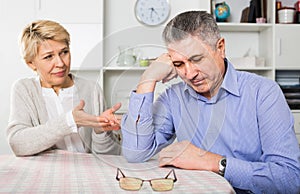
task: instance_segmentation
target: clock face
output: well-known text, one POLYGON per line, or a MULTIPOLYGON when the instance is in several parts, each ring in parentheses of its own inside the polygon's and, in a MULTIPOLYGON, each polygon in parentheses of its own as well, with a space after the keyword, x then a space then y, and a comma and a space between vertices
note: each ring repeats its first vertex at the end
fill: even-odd
POLYGON ((170 12, 170 6, 168 2, 168 0, 137 0, 137 1, 135 5, 135 14, 138 21, 145 25, 154 26, 161 24, 167 20, 170 12))

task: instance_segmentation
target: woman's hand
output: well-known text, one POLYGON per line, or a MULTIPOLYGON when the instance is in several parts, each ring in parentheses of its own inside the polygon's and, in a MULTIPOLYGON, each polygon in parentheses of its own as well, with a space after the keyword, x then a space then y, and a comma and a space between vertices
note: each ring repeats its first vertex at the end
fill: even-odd
POLYGON ((121 107, 121 103, 119 103, 115 104, 112 108, 108 109, 105 111, 99 116, 89 114, 84 111, 85 101, 81 100, 78 106, 74 108, 73 113, 72 111, 74 120, 78 127, 89 127, 94 128, 94 129, 96 133, 100 133, 104 131, 116 130, 120 130, 120 125, 121 115, 115 115, 114 113, 121 107))
MULTIPOLYGON (((114 114, 116 111, 120 109, 121 105, 121 103, 116 103, 112 108, 108 109, 101 114, 100 116, 101 118, 105 118, 105 120, 106 121, 102 122, 102 126, 101 129, 105 131, 115 130, 119 130, 120 128, 120 123, 122 116, 123 115, 118 115, 114 114)), ((97 133, 96 129, 95 132, 97 133)))

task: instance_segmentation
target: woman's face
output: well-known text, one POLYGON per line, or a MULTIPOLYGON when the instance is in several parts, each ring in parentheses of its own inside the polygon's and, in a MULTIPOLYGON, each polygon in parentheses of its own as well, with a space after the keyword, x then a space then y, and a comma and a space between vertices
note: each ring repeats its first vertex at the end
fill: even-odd
POLYGON ((70 51, 68 46, 64 43, 51 40, 46 40, 39 45, 37 55, 32 62, 27 63, 33 70, 37 72, 40 77, 42 87, 58 89, 71 86, 72 85, 72 81, 68 75, 70 70, 70 51))
POLYGON ((197 92, 208 98, 210 98, 216 94, 223 80, 224 73, 225 69, 224 61, 225 55, 225 44, 224 39, 221 38, 218 42, 215 50, 210 47, 197 37, 193 36, 190 36, 185 39, 177 42, 172 43, 168 45, 168 51, 172 61, 176 69, 178 75, 189 85, 197 92))

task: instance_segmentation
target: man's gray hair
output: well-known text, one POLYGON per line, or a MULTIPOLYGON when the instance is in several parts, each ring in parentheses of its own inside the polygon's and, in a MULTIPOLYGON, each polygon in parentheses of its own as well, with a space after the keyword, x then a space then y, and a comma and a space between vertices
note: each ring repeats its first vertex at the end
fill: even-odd
POLYGON ((195 36, 199 37, 202 41, 210 46, 214 50, 216 49, 216 45, 217 41, 221 38, 220 31, 215 20, 213 16, 205 11, 188 11, 180 14, 173 18, 167 25, 164 30, 162 35, 164 40, 167 45, 174 42, 182 40, 190 36, 195 36))

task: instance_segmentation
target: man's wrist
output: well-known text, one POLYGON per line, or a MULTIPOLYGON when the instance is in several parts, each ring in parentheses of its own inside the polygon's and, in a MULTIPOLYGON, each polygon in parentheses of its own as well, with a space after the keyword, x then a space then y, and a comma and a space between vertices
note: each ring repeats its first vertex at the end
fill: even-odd
POLYGON ((156 84, 156 80, 152 79, 142 79, 139 83, 137 88, 136 93, 141 94, 152 92, 154 92, 156 84))
POLYGON ((219 175, 224 176, 226 168, 226 162, 227 162, 225 157, 224 157, 220 159, 219 164, 219 170, 218 174, 221 174, 219 175))

